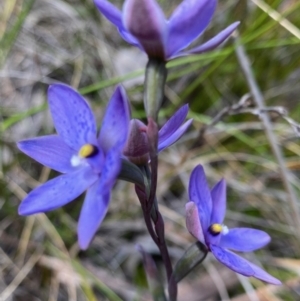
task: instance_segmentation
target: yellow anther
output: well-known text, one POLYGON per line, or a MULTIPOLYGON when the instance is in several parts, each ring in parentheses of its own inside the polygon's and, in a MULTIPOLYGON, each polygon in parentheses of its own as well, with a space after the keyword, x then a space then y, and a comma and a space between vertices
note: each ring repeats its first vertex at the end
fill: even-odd
POLYGON ((211 234, 216 235, 222 232, 223 226, 220 224, 212 224, 209 229, 211 233, 211 234))
POLYGON ((98 150, 97 149, 94 145, 90 144, 86 144, 82 146, 79 151, 79 156, 83 158, 87 158, 97 153, 98 150))

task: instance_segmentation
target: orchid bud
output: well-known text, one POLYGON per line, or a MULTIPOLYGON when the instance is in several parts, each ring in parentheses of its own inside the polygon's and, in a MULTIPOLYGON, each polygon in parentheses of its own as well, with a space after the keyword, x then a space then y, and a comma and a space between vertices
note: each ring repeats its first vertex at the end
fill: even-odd
POLYGON ((142 121, 133 118, 130 122, 129 132, 129 136, 126 144, 123 150, 123 154, 128 158, 128 160, 137 165, 143 165, 148 163, 149 159, 149 146, 147 134, 147 127, 142 121))

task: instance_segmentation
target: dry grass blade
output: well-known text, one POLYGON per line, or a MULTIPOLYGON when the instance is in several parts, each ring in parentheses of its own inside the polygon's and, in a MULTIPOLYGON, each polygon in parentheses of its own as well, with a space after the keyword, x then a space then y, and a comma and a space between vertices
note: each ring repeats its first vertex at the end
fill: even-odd
POLYGON ((46 267, 54 272, 54 276, 53 277, 57 280, 53 282, 56 283, 54 284, 60 283, 66 286, 68 292, 69 298, 70 301, 74 301, 77 300, 77 296, 76 289, 82 284, 83 280, 79 274, 74 270, 70 262, 54 257, 53 257, 42 255, 39 261, 39 264, 45 267, 46 267))
POLYGON ((35 216, 31 216, 26 219, 26 222, 20 238, 20 241, 18 249, 18 255, 16 259, 16 263, 17 262, 19 266, 23 265, 24 260, 26 255, 28 245, 32 231, 35 220, 36 219, 35 216))
POLYGON ((230 300, 228 292, 225 284, 223 279, 221 278, 219 273, 215 266, 209 261, 205 261, 204 264, 205 267, 215 284, 220 296, 222 301, 228 301, 230 300))
POLYGON ((0 295, 0 300, 3 301, 7 300, 13 293, 28 274, 32 269, 38 261, 40 259, 42 252, 40 251, 36 251, 28 260, 17 275, 13 280, 3 291, 0 295))
POLYGON ((268 4, 261 0, 252 0, 252 2, 256 4, 259 7, 271 17, 292 34, 299 39, 300 39, 300 30, 288 20, 275 10, 271 8, 268 4))
MULTIPOLYGON (((37 219, 42 227, 43 227, 55 245, 57 245, 61 251, 68 255, 69 254, 64 242, 59 234, 57 230, 53 225, 45 214, 37 214, 37 219)), ((0 180, 1 178, 6 181, 9 188, 19 199, 20 201, 24 199, 27 195, 25 191, 16 183, 13 180, 6 176, 0 171, 0 180)))
MULTIPOLYGON (((273 131, 273 127, 270 118, 266 113, 261 113, 260 118, 263 124, 266 135, 273 152, 275 158, 278 164, 278 169, 287 194, 288 194, 293 222, 292 226, 295 227, 295 235, 298 239, 298 243, 300 247, 300 217, 298 205, 298 199, 293 187, 290 181, 289 171, 287 170, 285 160, 277 138, 273 131)), ((244 47, 241 42, 237 35, 236 35, 235 39, 236 53, 238 59, 241 67, 243 71, 250 90, 257 107, 259 110, 263 110, 266 106, 265 107, 264 99, 257 83, 255 79, 251 68, 249 59, 246 54, 244 47)))
POLYGON ((274 261, 277 265, 291 271, 295 273, 300 277, 300 261, 299 259, 285 258, 275 258, 274 261))
POLYGON ((7 23, 14 9, 16 2, 16 0, 7 0, 3 2, 3 4, 4 8, 0 14, 1 18, 0 25, 0 41, 3 36, 6 30, 8 24, 7 23))
POLYGON ((246 293, 246 294, 249 299, 249 301, 260 301, 260 300, 256 292, 256 291, 251 284, 248 278, 244 277, 245 276, 239 275, 237 273, 237 276, 246 293))

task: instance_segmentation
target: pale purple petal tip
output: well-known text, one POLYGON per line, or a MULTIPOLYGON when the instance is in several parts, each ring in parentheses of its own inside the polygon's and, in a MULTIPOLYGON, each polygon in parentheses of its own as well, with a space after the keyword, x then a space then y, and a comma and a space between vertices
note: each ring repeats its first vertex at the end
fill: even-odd
POLYGON ((276 278, 272 276, 268 273, 259 267, 251 263, 250 264, 251 268, 253 269, 254 273, 253 277, 257 278, 258 279, 274 285, 281 285, 282 283, 281 281, 276 278))
POLYGON ((245 259, 227 250, 223 249, 220 247, 214 245, 210 245, 210 248, 212 252, 218 261, 219 261, 230 269, 236 272, 245 276, 254 276, 254 272, 249 262, 245 259))
POLYGON ((185 0, 178 6, 170 18, 168 25, 169 33, 167 47, 167 58, 171 57, 186 47, 194 40, 201 35, 208 25, 211 20, 216 7, 217 1, 215 0, 185 0))
POLYGON ((250 252, 261 248, 270 242, 270 236, 265 232, 260 230, 248 228, 234 228, 229 230, 229 231, 226 235, 222 235, 220 242, 220 247, 231 249, 236 251, 245 252, 250 252))
POLYGON ((223 30, 221 32, 211 39, 197 47, 191 49, 186 51, 183 51, 172 56, 171 58, 173 59, 177 57, 190 55, 193 54, 198 54, 206 52, 214 49, 223 43, 234 31, 238 26, 241 22, 235 22, 223 30))
POLYGON ((190 119, 187 121, 175 131, 172 135, 168 137, 164 140, 159 139, 158 146, 158 152, 160 152, 164 149, 170 146, 180 139, 188 129, 191 125, 193 121, 193 119, 190 119))
POLYGON ((118 28, 123 26, 122 23, 122 14, 120 10, 118 8, 108 1, 104 0, 94 0, 95 5, 102 14, 112 23, 118 28))
POLYGON ((31 215, 37 213, 53 210, 66 204, 73 200, 80 195, 91 185, 97 180, 98 176, 92 172, 92 171, 89 167, 85 167, 75 171, 71 173, 62 175, 48 181, 44 184, 31 191, 27 196, 22 202, 19 207, 19 215, 31 215))
POLYGON ((27 155, 42 164, 50 168, 62 173, 70 172, 75 169, 71 164, 71 159, 75 152, 68 146, 64 142, 59 136, 55 135, 51 135, 45 136, 23 140, 17 143, 19 149, 27 155))
POLYGON ((140 44, 148 55, 152 57, 157 57, 164 58, 165 54, 164 52, 166 40, 167 30, 166 22, 164 16, 163 12, 155 0, 126 0, 124 4, 123 11, 123 23, 128 32, 129 32, 138 40, 140 44))
POLYGON ((135 46, 140 47, 139 43, 138 42, 124 27, 122 21, 122 14, 120 10, 108 1, 104 0, 94 0, 94 2, 99 11, 112 23, 117 27, 120 34, 124 40, 131 44, 135 46))
POLYGON ((186 225, 188 230, 192 236, 193 236, 199 241, 205 244, 203 231, 201 225, 200 221, 197 207, 194 202, 189 202, 185 205, 186 215, 186 225))
POLYGON ((226 182, 223 178, 214 186, 211 192, 212 201, 213 203, 213 207, 211 219, 211 224, 215 223, 222 224, 225 216, 226 210, 226 182))
POLYGON ((101 190, 100 180, 91 186, 87 192, 82 209, 80 215, 78 225, 78 237, 79 245, 81 249, 86 250, 88 247, 101 223, 106 215, 109 203, 110 196, 109 192, 104 194, 101 190))
POLYGON ((212 202, 210 190, 207 182, 204 170, 202 165, 198 165, 193 170, 190 178, 189 187, 189 195, 190 201, 194 202, 197 206, 200 219, 203 231, 207 231, 210 225, 210 220, 212 209, 212 202))
POLYGON ((182 124, 186 118, 187 114, 188 114, 189 106, 190 105, 186 104, 176 111, 172 117, 165 123, 159 131, 159 140, 162 141, 163 141, 172 135, 182 124))
POLYGON ((130 117, 129 106, 126 94, 124 89, 122 86, 118 86, 113 94, 105 112, 99 137, 99 141, 101 146, 106 153, 111 147, 117 147, 122 150, 126 142, 128 134, 130 117))
POLYGON ((71 87, 63 84, 52 84, 48 90, 48 100, 53 121, 54 121, 55 127, 59 135, 68 146, 77 151, 86 143, 90 143, 94 144, 96 141, 96 134, 97 130, 94 116, 88 104, 80 94, 71 87))

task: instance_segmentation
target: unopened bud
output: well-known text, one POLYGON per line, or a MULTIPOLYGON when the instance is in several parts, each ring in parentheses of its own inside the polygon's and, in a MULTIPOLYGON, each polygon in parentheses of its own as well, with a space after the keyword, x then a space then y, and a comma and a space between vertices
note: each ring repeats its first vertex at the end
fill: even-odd
POLYGON ((133 118, 130 122, 129 136, 126 144, 123 150, 123 154, 133 163, 137 165, 143 165, 149 163, 149 146, 148 139, 146 131, 147 131, 147 127, 142 121, 133 118))

